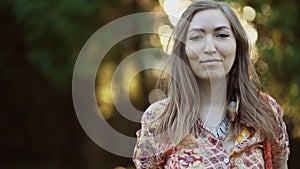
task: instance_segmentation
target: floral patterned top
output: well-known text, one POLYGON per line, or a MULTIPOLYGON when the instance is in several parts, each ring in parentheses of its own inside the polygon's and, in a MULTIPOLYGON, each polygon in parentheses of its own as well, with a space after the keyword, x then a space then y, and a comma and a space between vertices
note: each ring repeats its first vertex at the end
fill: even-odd
MULTIPOLYGON (((201 125, 202 130, 199 135, 191 134, 177 145, 172 145, 168 140, 164 144, 158 143, 157 137, 155 131, 157 124, 157 118, 164 109, 167 103, 167 99, 165 99, 152 104, 145 112, 142 117, 141 124, 141 129, 137 131, 137 142, 134 150, 133 161, 138 169, 148 168, 146 169, 192 169, 199 168, 203 169, 244 168, 258 169, 265 168, 263 153, 263 140, 259 133, 250 128, 245 125, 240 134, 236 139, 233 146, 229 152, 226 151, 221 140, 215 138, 213 134, 206 129, 201 125)), ((273 168, 278 168, 288 160, 289 154, 289 142, 285 124, 282 117, 283 113, 282 109, 274 99, 267 95, 265 95, 276 114, 280 131, 276 143, 271 145, 272 151, 273 168)))

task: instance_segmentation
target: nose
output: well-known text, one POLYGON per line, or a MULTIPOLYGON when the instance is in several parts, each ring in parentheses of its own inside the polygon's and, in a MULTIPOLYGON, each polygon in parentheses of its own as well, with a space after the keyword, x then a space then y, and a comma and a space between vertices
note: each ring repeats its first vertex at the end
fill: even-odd
POLYGON ((217 52, 216 47, 214 43, 212 38, 211 37, 207 37, 205 38, 204 49, 203 49, 205 54, 210 55, 215 54, 217 52))

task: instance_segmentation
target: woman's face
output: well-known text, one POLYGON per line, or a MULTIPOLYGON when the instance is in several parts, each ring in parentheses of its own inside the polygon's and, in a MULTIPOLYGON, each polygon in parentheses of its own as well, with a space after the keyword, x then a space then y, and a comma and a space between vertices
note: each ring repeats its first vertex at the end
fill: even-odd
POLYGON ((194 74, 198 79, 202 80, 214 78, 221 78, 226 76, 232 67, 233 63, 235 59, 236 49, 236 41, 229 22, 223 13, 218 9, 207 9, 209 10, 198 11, 193 17, 189 27, 187 31, 186 44, 185 50, 192 70, 194 74))

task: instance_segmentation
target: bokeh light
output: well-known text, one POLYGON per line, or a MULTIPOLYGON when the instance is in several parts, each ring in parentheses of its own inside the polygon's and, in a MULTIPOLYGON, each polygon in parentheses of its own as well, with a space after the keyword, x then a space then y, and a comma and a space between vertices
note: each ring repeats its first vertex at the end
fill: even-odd
POLYGON ((164 10, 169 17, 170 22, 174 27, 177 24, 178 20, 181 16, 182 14, 189 5, 190 5, 191 1, 187 0, 166 0, 161 4, 163 4, 162 6, 164 10))
POLYGON ((172 34, 172 28, 168 25, 160 25, 158 29, 158 33, 160 38, 160 42, 164 51, 167 53, 171 52, 168 50, 172 49, 172 42, 170 38, 172 34), (169 41, 170 39, 170 44, 168 47, 169 41))
POLYGON ((243 9, 243 15, 244 15, 246 20, 251 22, 255 19, 256 15, 256 12, 252 7, 248 6, 244 6, 243 9))
POLYGON ((99 71, 99 72, 97 76, 102 78, 97 78, 96 96, 99 106, 100 109, 101 107, 101 111, 103 118, 108 119, 114 115, 115 113, 113 110, 113 104, 111 88, 111 78, 113 74, 116 67, 116 64, 112 62, 108 62, 103 65, 99 71))

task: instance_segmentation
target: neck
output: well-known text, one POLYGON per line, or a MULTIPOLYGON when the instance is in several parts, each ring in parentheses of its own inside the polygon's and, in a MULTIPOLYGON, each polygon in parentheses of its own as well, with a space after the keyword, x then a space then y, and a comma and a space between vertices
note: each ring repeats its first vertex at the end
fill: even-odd
POLYGON ((215 127, 216 126, 220 123, 225 116, 226 108, 226 103, 227 85, 226 78, 220 78, 218 79, 198 80, 198 85, 200 93, 200 108, 201 112, 200 116, 201 118, 207 126, 215 127))

